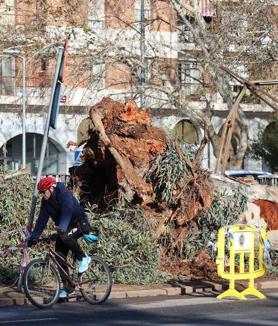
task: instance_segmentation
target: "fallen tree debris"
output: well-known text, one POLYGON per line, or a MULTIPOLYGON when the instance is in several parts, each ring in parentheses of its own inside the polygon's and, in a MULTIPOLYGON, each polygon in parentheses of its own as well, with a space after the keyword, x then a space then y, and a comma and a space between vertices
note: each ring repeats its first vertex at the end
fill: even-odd
POLYGON ((267 229, 270 230, 278 230, 278 203, 273 202, 269 200, 258 199, 258 200, 253 201, 254 204, 260 207, 260 217, 263 218, 267 225, 267 229))
POLYGON ((152 126, 150 114, 144 111, 140 111, 134 101, 128 101, 125 105, 109 98, 104 98, 101 102, 91 107, 89 115, 90 123, 87 119, 81 123, 83 128, 79 128, 81 142, 86 142, 83 158, 84 162, 81 166, 71 168, 70 172, 73 177, 78 179, 81 184, 80 194, 83 205, 90 204, 97 204, 101 210, 109 207, 109 201, 122 199, 126 202, 143 206, 149 205, 155 209, 165 210, 170 214, 162 217, 157 233, 158 237, 162 234, 169 221, 173 219, 181 226, 199 214, 202 210, 210 206, 212 199, 211 194, 212 186, 209 180, 209 172, 201 170, 199 162, 206 140, 202 144, 194 157, 189 158, 178 144, 172 144, 163 130, 152 126))
POLYGON ((16 171, 11 172, 7 174, 6 173, 0 174, 0 181, 8 180, 22 175, 26 175, 30 173, 30 172, 29 168, 24 168, 20 169, 16 171))
MULTIPOLYGON (((149 113, 139 110, 133 100, 123 104, 105 97, 101 102, 91 108, 88 118, 82 121, 77 130, 77 145, 83 144, 82 164, 70 168, 73 189, 78 191, 82 205, 86 207, 92 225, 99 227, 102 237, 98 251, 115 270, 114 277, 116 282, 127 283, 149 283, 166 281, 170 277, 194 279, 208 277, 213 279, 215 272, 214 261, 218 229, 223 225, 238 223, 246 205, 246 196, 239 189, 229 194, 214 189, 209 172, 202 169, 200 163, 207 136, 199 147, 186 144, 179 144, 169 139, 164 131, 151 125, 151 117, 149 113)), ((21 201, 13 202, 13 196, 2 188, 4 199, 0 208, 0 225, 6 224, 6 219, 10 214, 12 206, 17 207, 21 201)), ((17 183, 5 180, 4 186, 19 195, 17 183)), ((20 219, 16 215, 10 223, 17 224, 20 219)), ((7 237, 11 240, 18 244, 18 239, 7 237)), ((32 195, 32 189, 29 189, 28 197, 32 195)), ((20 180, 27 176, 17 176, 20 180)), ((34 254, 41 254, 38 249, 34 254)))
POLYGON ((97 204, 97 212, 105 214, 117 207, 131 207, 143 210, 145 218, 151 223, 154 234, 153 242, 162 246, 162 253, 165 263, 173 254, 178 257, 184 257, 183 250, 193 229, 193 225, 197 226, 194 220, 205 210, 211 206, 213 199, 213 188, 209 172, 202 169, 200 165, 201 157, 207 141, 206 134, 199 148, 188 144, 179 144, 170 140, 163 130, 151 125, 151 117, 149 113, 138 109, 134 100, 123 104, 105 97, 101 102, 95 105, 90 109, 89 118, 82 121, 78 129, 78 146, 85 143, 82 158, 84 164, 70 168, 73 184, 78 184, 79 192, 82 205, 92 207, 97 204))

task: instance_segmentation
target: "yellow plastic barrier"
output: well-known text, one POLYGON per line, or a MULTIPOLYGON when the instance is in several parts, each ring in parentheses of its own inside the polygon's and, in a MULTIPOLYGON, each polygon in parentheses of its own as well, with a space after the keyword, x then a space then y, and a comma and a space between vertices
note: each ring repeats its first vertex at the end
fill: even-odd
POLYGON ((258 230, 252 227, 243 224, 233 225, 220 228, 218 232, 218 239, 217 246, 218 252, 216 262, 218 275, 223 278, 229 280, 229 289, 216 297, 220 299, 227 297, 235 297, 241 300, 246 300, 246 295, 252 295, 262 299, 266 298, 263 294, 255 288, 254 279, 264 275, 266 269, 263 263, 263 242, 268 240, 267 239, 266 229, 262 228, 258 230), (237 291, 235 288, 235 280, 249 280, 247 288, 241 292, 237 291), (225 257, 229 259, 229 267, 225 268, 225 257), (255 254, 257 254, 257 263, 255 267, 255 254))

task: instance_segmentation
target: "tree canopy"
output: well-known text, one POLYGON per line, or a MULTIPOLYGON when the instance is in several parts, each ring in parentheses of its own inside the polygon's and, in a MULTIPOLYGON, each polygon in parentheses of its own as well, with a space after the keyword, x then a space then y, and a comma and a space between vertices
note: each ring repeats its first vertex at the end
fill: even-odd
POLYGON ((267 163, 273 172, 278 172, 278 116, 276 116, 276 120, 271 123, 264 131, 260 133, 258 140, 252 144, 251 148, 251 152, 254 158, 261 159, 267 163))
MULTIPOLYGON (((52 1, 48 0, 20 0, 15 2, 15 6, 4 12, 0 38, 0 52, 18 51, 27 57, 27 75, 28 83, 34 86, 47 89, 51 84, 57 46, 64 44, 65 34, 69 34, 69 43, 65 83, 66 87, 65 94, 79 106, 89 106, 99 101, 104 96, 115 98, 131 98, 144 107, 159 113, 165 109, 184 116, 202 130, 204 123, 208 126, 208 135, 216 157, 218 157, 221 137, 212 121, 217 99, 229 111, 233 104, 233 88, 240 86, 220 68, 224 66, 252 80, 271 79, 275 78, 277 69, 277 27, 276 20, 278 8, 274 0, 232 1, 216 1, 212 17, 203 17, 199 1, 168 0, 164 1, 145 1, 144 17, 138 16, 138 1, 105 1, 104 9, 97 8, 93 0, 52 1)), ((237 151, 231 153, 230 165, 234 167, 241 166, 248 146, 248 126, 245 122, 245 111, 240 107, 237 123, 239 134, 235 147, 237 151)), ((275 95, 277 86, 266 90, 275 95)), ((34 98, 38 94, 34 90, 34 98)), ((28 93, 29 101, 32 94, 28 93)))

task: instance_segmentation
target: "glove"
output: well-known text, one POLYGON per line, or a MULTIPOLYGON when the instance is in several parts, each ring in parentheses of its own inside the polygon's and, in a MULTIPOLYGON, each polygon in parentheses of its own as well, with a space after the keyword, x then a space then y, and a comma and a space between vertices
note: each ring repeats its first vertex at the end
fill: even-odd
POLYGON ((86 219, 85 221, 79 221, 79 225, 78 226, 81 232, 86 233, 84 234, 89 234, 91 228, 89 223, 86 219))
POLYGON ((31 247, 37 243, 37 240, 33 238, 30 237, 26 242, 27 243, 27 247, 31 247))
POLYGON ((56 233, 52 233, 54 234, 49 235, 48 239, 50 240, 48 241, 56 241, 58 237, 58 234, 56 233))
POLYGON ((84 240, 88 243, 92 243, 99 240, 100 239, 98 235, 90 234, 83 234, 83 236, 84 240))

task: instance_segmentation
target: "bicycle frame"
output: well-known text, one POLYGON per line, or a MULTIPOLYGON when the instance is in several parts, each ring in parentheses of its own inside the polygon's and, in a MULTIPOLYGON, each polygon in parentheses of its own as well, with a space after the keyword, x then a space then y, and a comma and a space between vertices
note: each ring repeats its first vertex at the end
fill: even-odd
MULTIPOLYGON (((22 248, 23 253, 21 259, 19 269, 19 276, 17 282, 17 291, 20 292, 21 292, 22 288, 22 283, 24 271, 29 261, 28 247, 25 241, 22 241, 20 245, 22 248)), ((30 230, 30 226, 28 225, 26 226, 20 230, 22 238, 25 239, 28 237, 30 230)))
POLYGON ((20 292, 21 292, 23 276, 25 268, 29 261, 29 256, 27 246, 25 242, 23 242, 22 245, 22 249, 23 253, 21 259, 19 269, 19 275, 17 283, 17 291, 20 292))
POLYGON ((61 265, 58 261, 57 258, 61 259, 66 266, 71 270, 74 272, 76 269, 77 268, 65 260, 63 256, 60 255, 52 249, 50 245, 48 245, 48 251, 46 257, 48 260, 52 260, 52 261, 59 270, 60 267, 60 269, 70 283, 73 287, 78 286, 80 290, 81 289, 83 284, 85 284, 89 282, 87 281, 80 282, 78 278, 76 282, 72 277, 61 265))
POLYGON ((75 287, 76 286, 78 282, 75 281, 71 276, 69 272, 67 272, 59 262, 57 259, 62 260, 63 262, 70 270, 75 271, 76 269, 76 267, 71 264, 67 261, 66 262, 65 258, 58 253, 56 252, 52 249, 50 244, 48 244, 48 251, 46 255, 46 260, 50 261, 51 260, 58 269, 60 271, 61 271, 73 287, 75 287))

